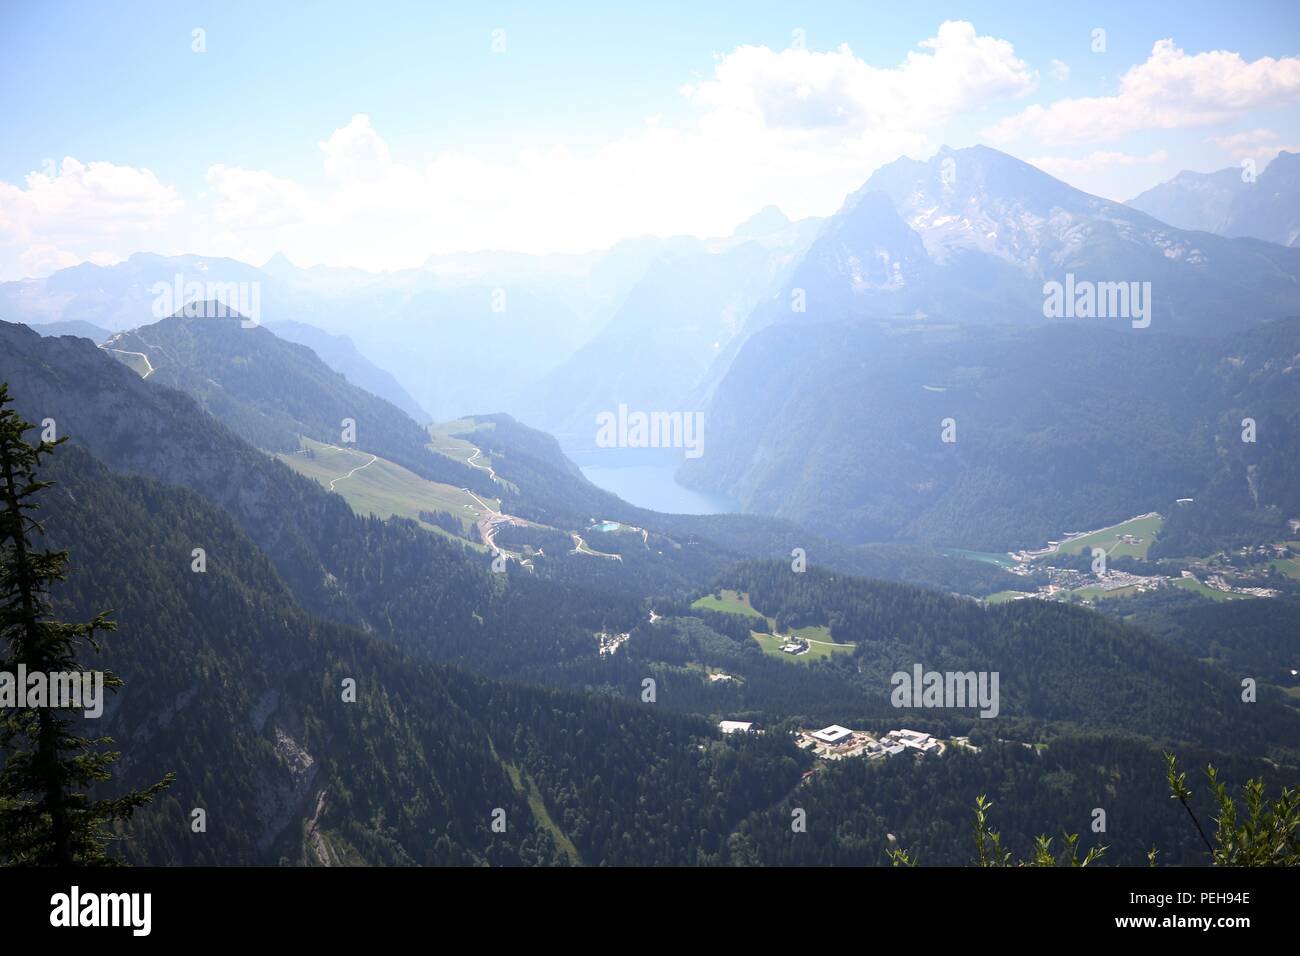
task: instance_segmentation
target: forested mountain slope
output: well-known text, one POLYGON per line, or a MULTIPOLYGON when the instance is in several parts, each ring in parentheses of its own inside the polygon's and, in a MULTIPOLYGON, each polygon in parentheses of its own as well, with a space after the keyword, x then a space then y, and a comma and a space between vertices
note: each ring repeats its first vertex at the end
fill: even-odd
POLYGON ((399 607, 426 624, 419 635, 425 642, 474 632, 473 610, 489 593, 487 574, 468 560, 461 547, 403 522, 388 523, 356 516, 344 500, 249 445, 180 392, 145 381, 86 340, 67 338, 44 339, 22 326, 4 324, 0 326, 0 380, 9 381, 17 409, 31 421, 54 420, 58 434, 67 435, 116 470, 187 487, 226 511, 266 554, 303 608, 339 621, 393 632, 388 607, 399 607))
POLYGON ((205 409, 250 443, 267 451, 297 452, 300 434, 333 445, 348 444, 391 460, 425 478, 492 493, 481 472, 429 451, 425 432, 405 412, 348 381, 323 362, 310 348, 284 340, 262 326, 244 328, 240 318, 185 317, 179 315, 114 336, 105 346, 114 355, 138 353, 149 359, 149 379, 187 393, 205 409))
POLYGON ((793 747, 781 741, 716 740, 708 724, 642 704, 500 684, 426 663, 359 631, 313 618, 297 607, 265 557, 226 515, 190 492, 147 479, 115 476, 76 445, 58 451, 44 510, 49 544, 72 550, 72 574, 56 596, 57 611, 72 617, 112 607, 119 625, 94 663, 116 671, 126 682, 97 728, 117 738, 129 756, 115 785, 125 788, 175 770, 176 783, 136 817, 122 849, 129 859, 150 864, 546 864, 576 861, 562 845, 569 841, 587 863, 703 863, 739 818, 780 797, 798 776, 793 747), (205 545, 206 571, 192 570, 191 546, 205 545), (206 810, 207 832, 192 832, 191 812, 206 810), (344 679, 355 680, 355 703, 344 702, 344 679), (492 830, 493 811, 504 810, 505 832, 492 830), (544 816, 529 807, 529 793, 549 807, 544 816))
POLYGON ((1103 330, 1053 326, 1034 329, 926 327, 874 322, 775 325, 754 336, 741 352, 708 413, 711 441, 707 454, 682 466, 684 481, 735 495, 748 509, 789 519, 822 534, 850 543, 893 538, 997 551, 1037 544, 1150 511, 1172 512, 1175 498, 1197 497, 1196 512, 1202 495, 1218 481, 1237 499, 1227 523, 1237 523, 1243 506, 1277 531, 1300 512, 1294 488, 1300 381, 1291 371, 1300 352, 1300 321, 1284 319, 1221 341, 1128 335, 1103 330), (1243 418, 1257 421, 1256 442, 1242 442, 1243 418))

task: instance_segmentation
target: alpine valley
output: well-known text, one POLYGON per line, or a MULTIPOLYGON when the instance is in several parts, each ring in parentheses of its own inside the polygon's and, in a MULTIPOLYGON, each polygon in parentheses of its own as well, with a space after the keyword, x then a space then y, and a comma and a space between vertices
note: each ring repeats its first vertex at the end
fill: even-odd
MULTIPOLYGON (((1248 187, 1229 174, 1184 175, 1123 205, 1090 195, 1000 151, 978 145, 885 164, 825 220, 764 209, 726 237, 637 237, 588 255, 456 254, 388 273, 150 252, 0 285, 0 379, 24 419, 69 440, 49 455, 40 542, 72 556, 52 599, 61 620, 112 609, 117 625, 95 660, 124 679, 96 726, 124 751, 108 789, 122 794, 174 772, 175 782, 135 814, 112 850, 129 862, 160 865, 888 865, 898 845, 928 865, 969 863, 972 806, 988 794, 1004 847, 1031 855, 1036 835, 1083 832, 1082 849, 1105 843, 1108 864, 1205 864, 1205 846, 1165 787, 1164 751, 1233 785, 1262 777, 1271 793, 1300 777, 1300 255, 1294 154, 1283 153, 1248 187), (586 478, 578 462, 597 450, 599 420, 622 409, 671 410, 703 424, 697 455, 653 448, 684 486, 737 501, 730 514, 666 514, 623 500, 586 478), (892 693, 899 675, 983 675, 961 701, 892 693), (1092 309, 1045 315, 1050 284, 1103 289, 1092 309), (1128 282, 1148 284, 1146 323, 1106 311, 1128 282), (156 287, 199 276, 200 296, 159 317, 156 287), (238 315, 223 291, 256 284, 259 316, 238 315), (807 814, 807 839, 789 839, 796 810, 807 814), (1108 829, 1088 830, 1094 807, 1107 807, 1108 829), (194 807, 207 813, 201 839, 187 825, 194 807)), ((1191 806, 1202 820, 1214 815, 1213 792, 1198 786, 1191 806)))

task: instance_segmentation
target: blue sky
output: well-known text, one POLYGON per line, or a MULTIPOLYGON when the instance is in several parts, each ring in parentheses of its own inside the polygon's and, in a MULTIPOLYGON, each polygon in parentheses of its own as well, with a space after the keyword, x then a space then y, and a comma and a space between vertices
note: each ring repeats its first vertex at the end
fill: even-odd
POLYGON ((830 213, 875 167, 903 153, 923 157, 939 146, 985 142, 1040 165, 1079 187, 1121 200, 1186 168, 1210 170, 1300 144, 1300 3, 1108 3, 1054 8, 1042 3, 787 3, 701 4, 159 3, 8 3, 0 6, 0 280, 85 260, 110 261, 140 250, 232 255, 256 262, 281 248, 297 261, 393 269, 417 264, 432 253, 479 248, 577 252, 643 232, 722 233, 769 201, 794 216, 830 213), (1092 52, 1095 28, 1105 29, 1105 52, 1092 52), (202 29, 205 52, 194 52, 193 30, 202 29), (1168 38, 1173 46, 1157 57, 1154 44, 1168 38))

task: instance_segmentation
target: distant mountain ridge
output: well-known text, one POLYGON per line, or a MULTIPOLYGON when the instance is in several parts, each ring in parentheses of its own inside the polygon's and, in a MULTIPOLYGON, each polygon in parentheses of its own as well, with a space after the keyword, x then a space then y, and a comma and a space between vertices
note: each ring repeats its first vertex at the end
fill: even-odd
POLYGON ((1140 336, 1073 325, 1028 329, 1004 326, 919 328, 905 319, 891 322, 779 323, 754 335, 738 355, 707 413, 711 438, 704 455, 680 469, 687 484, 736 496, 746 510, 781 517, 841 541, 917 541, 998 552, 1154 510, 1168 513, 1177 497, 1197 497, 1218 481, 1230 482, 1234 509, 1246 507, 1282 534, 1285 518, 1300 517, 1300 499, 1288 491, 1300 429, 1300 394, 1294 356, 1300 355, 1300 318, 1265 324, 1224 340, 1140 336), (1241 442, 1242 419, 1255 418, 1269 437, 1252 444, 1241 442))
POLYGON ((328 333, 307 324, 290 321, 266 323, 266 327, 282 339, 309 347, 326 364, 343 375, 354 385, 389 402, 403 411, 418 424, 426 424, 432 419, 391 374, 375 365, 359 351, 347 336, 328 333))
POLYGON ((1292 247, 1300 246, 1300 153, 1290 153, 1283 151, 1277 156, 1258 177, 1252 188, 1241 191, 1230 206, 1222 233, 1231 236, 1249 236, 1292 247))
POLYGON ((557 435, 567 450, 593 452, 596 415, 624 404, 638 410, 681 410, 692 406, 711 369, 728 355, 754 306, 765 297, 799 259, 817 231, 821 220, 808 219, 793 223, 773 206, 744 222, 729 240, 684 242, 657 258, 633 287, 608 323, 566 360, 529 390, 531 400, 518 417, 557 435))
MULTIPOLYGON (((684 463, 678 476, 700 490, 731 495, 748 511, 776 515, 846 543, 902 539, 993 551, 1153 510, 1224 479, 1240 492, 1244 478, 1224 478, 1218 469, 1247 461, 1279 476, 1298 423, 1259 390, 1251 398, 1225 390, 1240 349, 1253 341, 1270 341, 1274 350, 1252 351, 1249 367, 1257 374, 1300 350, 1293 318, 1300 314, 1300 248, 1173 228, 1136 209, 1086 194, 994 149, 941 149, 928 163, 903 158, 878 170, 828 221, 773 297, 758 305, 704 411, 709 438, 704 457, 684 463), (1092 290, 1105 284, 1150 283, 1145 325, 1133 316, 1046 317, 1052 282, 1092 290), (1230 411, 1266 405, 1279 417, 1268 446, 1232 445, 1230 411), (1128 448, 1142 448, 1143 468, 1124 472, 1128 448), (956 442, 939 443, 941 422, 957 422, 956 442), (1145 355, 1146 372, 1132 363, 1145 355)), ((1271 507, 1291 508, 1290 496, 1275 492, 1271 507)))
POLYGON ((428 479, 493 492, 483 472, 430 451, 425 430, 401 410, 352 383, 324 363, 310 348, 283 340, 263 325, 245 329, 239 317, 208 318, 176 316, 113 336, 103 347, 116 357, 144 355, 150 364, 149 379, 192 395, 208 411, 260 449, 278 452, 297 452, 300 435, 333 445, 349 443, 395 462, 428 479))
POLYGON ((1222 234, 1232 204, 1245 187, 1240 168, 1229 167, 1210 173, 1204 173, 1185 170, 1170 180, 1149 189, 1129 200, 1126 204, 1180 229, 1197 230, 1222 234))
MULTIPOLYGON (((680 244, 678 239, 647 237, 624 241, 597 255, 540 257, 506 253, 483 253, 433 257, 423 268, 381 273, 325 267, 299 268, 283 255, 275 255, 260 268, 230 258, 138 253, 110 267, 84 263, 43 278, 0 283, 0 317, 35 325, 67 320, 86 321, 114 332, 131 329, 173 313, 182 302, 158 310, 157 287, 200 287, 202 297, 230 302, 229 289, 257 295, 260 306, 257 319, 268 324, 290 322, 346 337, 373 364, 395 377, 422 415, 446 419, 469 413, 526 408, 522 390, 566 358, 605 322, 655 258, 680 244), (486 374, 480 363, 491 363, 492 374, 486 374)), ((383 392, 373 377, 368 384, 383 392)))
POLYGON ((109 330, 80 320, 54 322, 41 325, 31 326, 40 334, 46 336, 73 335, 90 339, 98 344, 107 340, 112 334, 109 330))
MULTIPOLYGON (((1300 251, 1172 228, 1135 209, 1084 193, 1015 158, 984 146, 956 150, 945 147, 927 162, 903 158, 878 169, 825 225, 778 295, 754 311, 750 333, 773 322, 817 322, 864 318, 910 317, 931 322, 1040 324, 1073 320, 1044 318, 1045 283, 1066 281, 1067 274, 1091 283, 1151 282, 1151 330, 1208 336, 1296 313, 1300 251)), ((1122 316, 1078 320, 1127 328, 1122 316)))
POLYGON ((1291 247, 1300 245, 1300 154, 1282 151, 1253 180, 1241 167, 1230 167, 1211 173, 1184 171, 1172 179, 1129 200, 1126 204, 1182 229, 1197 229, 1231 237, 1251 237, 1291 247))
MULTIPOLYGON (((717 566, 705 534, 742 546, 759 537, 785 554, 725 573, 717 584, 745 589, 787 621, 825 620, 834 638, 858 641, 848 666, 806 666, 774 658, 725 623, 698 619, 687 601, 705 587, 699 576, 686 596, 652 593, 625 575, 634 562, 556 555, 586 575, 490 574, 478 556, 407 521, 360 517, 342 499, 255 449, 199 405, 225 406, 234 423, 311 424, 289 400, 295 392, 327 404, 354 388, 304 349, 229 320, 174 318, 137 331, 160 364, 146 380, 82 338, 43 338, 22 325, 0 324, 0 379, 11 384, 21 412, 72 437, 49 513, 52 544, 73 547, 77 569, 59 607, 90 611, 117 602, 125 619, 108 658, 129 682, 110 716, 111 732, 129 740, 129 775, 176 768, 183 776, 172 796, 141 814, 132 857, 140 862, 605 864, 726 862, 737 823, 790 795, 810 763, 781 732, 724 739, 714 729, 717 708, 759 709, 775 722, 838 710, 893 720, 885 675, 902 661, 1002 668, 1012 735, 1088 726, 1286 755, 1298 720, 1265 686, 1258 707, 1240 707, 1236 677, 1163 645, 1145 632, 1080 609, 1032 601, 992 609, 925 589, 843 579, 820 567, 792 575, 787 544, 807 545, 815 562, 833 547, 777 522, 745 516, 647 516, 677 540, 625 533, 623 547, 649 567, 678 561, 696 573, 717 566), (177 824, 201 797, 215 821, 240 820, 199 842, 177 824), (614 621, 636 633, 614 660, 597 655, 593 634, 614 621), (692 661, 743 669, 745 680, 717 688, 692 661), (506 808, 511 839, 495 840, 487 827, 489 807, 506 808), (661 705, 647 710, 636 695, 647 672, 659 680, 661 705), (428 661, 460 661, 523 681, 513 685, 428 661), (360 703, 341 705, 338 687, 355 677, 360 703), (194 546, 207 548, 208 573, 189 568, 194 546), (158 379, 166 372, 187 379, 193 398, 158 379), (656 839, 675 829, 690 835, 679 842, 656 839), (551 681, 582 692, 538 688, 551 681)), ((579 520, 641 513, 584 483, 549 437, 495 415, 468 430, 503 476, 529 492, 515 502, 551 516, 575 511, 579 520)), ((1286 332, 1270 325, 1206 371, 1267 415, 1296 406, 1286 332)), ((1029 382, 1028 408, 1054 369, 1029 382)), ((906 552, 862 552, 887 564, 906 552)), ((1082 329, 1060 329, 1073 342, 1087 341, 1082 329)), ((1196 378, 1171 403, 1205 386, 1196 378)))

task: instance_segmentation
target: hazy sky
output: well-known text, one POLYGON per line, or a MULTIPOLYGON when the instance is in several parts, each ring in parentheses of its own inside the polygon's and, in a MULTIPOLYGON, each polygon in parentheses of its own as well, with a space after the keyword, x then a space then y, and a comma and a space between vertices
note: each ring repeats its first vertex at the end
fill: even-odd
POLYGON ((519 4, 185 2, 103 4, 0 1, 0 280, 39 275, 82 261, 114 262, 138 251, 227 255, 258 264, 279 250, 298 263, 389 269, 416 266, 433 253, 470 250, 586 251, 638 233, 723 235, 767 203, 794 217, 829 214, 881 164, 904 154, 924 159, 940 145, 987 143, 1034 163, 1075 186, 1122 200, 1184 169, 1211 170, 1300 148, 1300 3, 1091 3, 1087 12, 1045 3, 736 3, 701 11, 699 2, 519 4))

